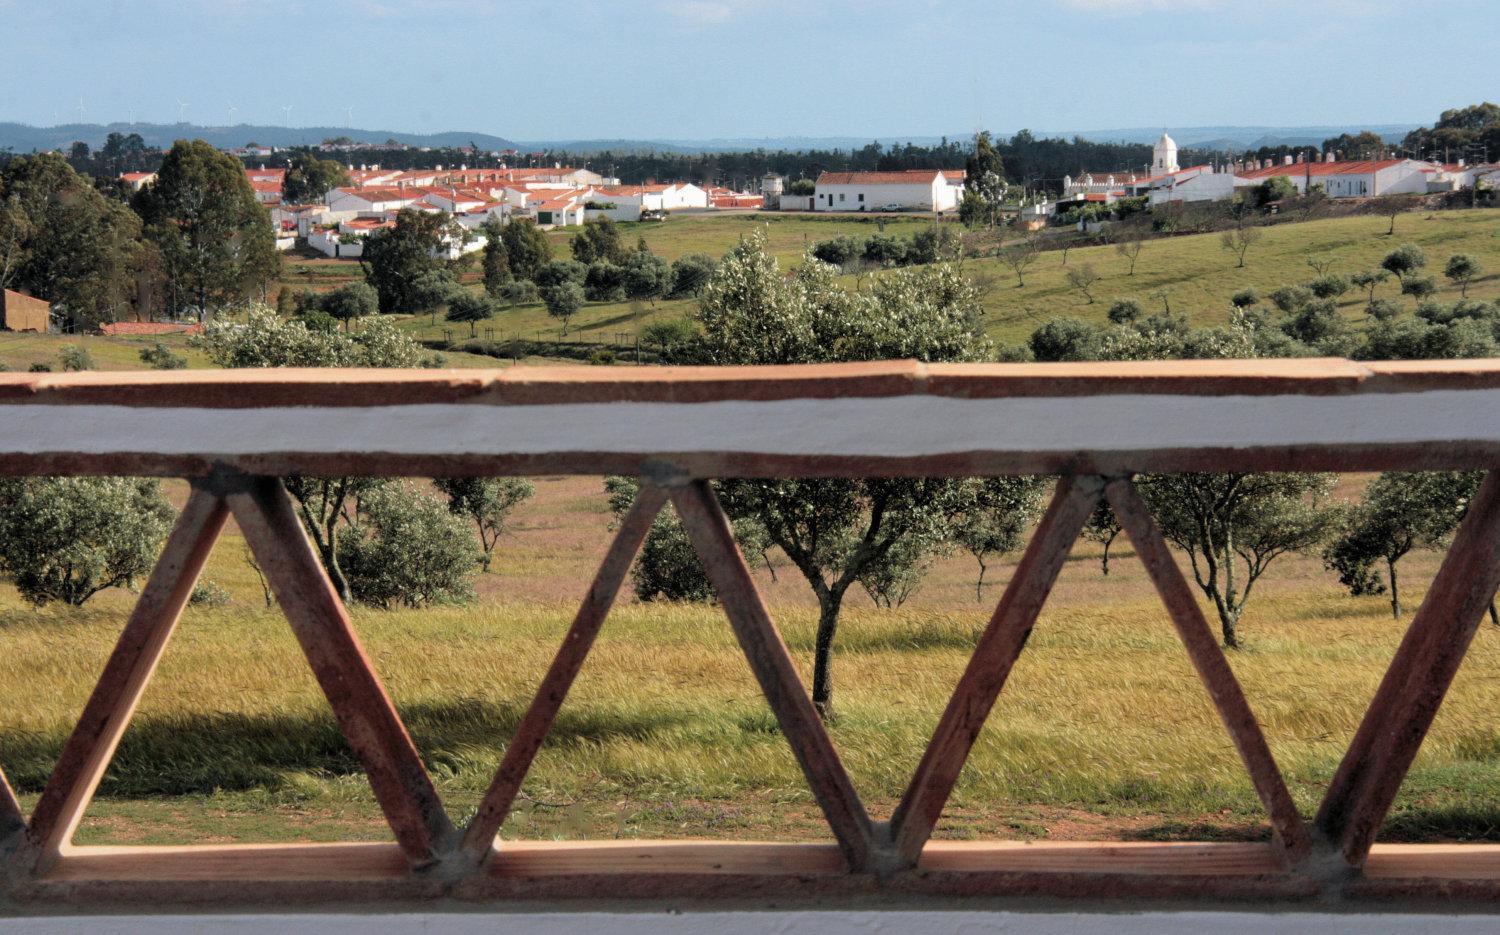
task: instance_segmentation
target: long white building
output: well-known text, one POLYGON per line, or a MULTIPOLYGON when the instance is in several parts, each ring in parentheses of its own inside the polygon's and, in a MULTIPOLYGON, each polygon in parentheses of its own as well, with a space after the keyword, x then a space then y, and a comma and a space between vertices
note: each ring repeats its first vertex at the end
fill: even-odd
POLYGON ((813 202, 813 210, 827 212, 848 212, 892 210, 952 211, 956 209, 962 194, 965 173, 961 170, 906 170, 887 172, 823 172, 817 180, 813 202))

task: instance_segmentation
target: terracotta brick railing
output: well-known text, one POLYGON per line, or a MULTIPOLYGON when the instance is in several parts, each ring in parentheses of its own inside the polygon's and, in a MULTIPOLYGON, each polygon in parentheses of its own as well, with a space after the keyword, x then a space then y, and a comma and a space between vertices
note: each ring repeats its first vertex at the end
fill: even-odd
POLYGON ((1245 696, 1131 478, 1138 471, 1488 469, 1500 459, 1500 361, 1363 365, 1337 360, 1075 365, 925 365, 909 362, 790 368, 515 369, 504 371, 261 371, 0 376, 0 473, 117 474, 186 477, 193 491, 31 816, 0 779, 1 903, 43 905, 75 900, 147 903, 327 904, 443 897, 477 900, 683 897, 773 901, 877 894, 1256 897, 1500 896, 1500 845, 1376 845, 1375 838, 1500 579, 1500 480, 1492 473, 1480 489, 1311 823, 1300 816, 1245 696), (456 828, 303 532, 279 476, 295 473, 449 476, 459 474, 635 474, 643 483, 471 822, 456 828), (706 480, 731 476, 967 476, 1008 473, 1058 474, 1057 491, 1010 580, 899 805, 887 821, 870 817, 819 718, 706 480), (996 701, 1076 536, 1102 497, 1119 515, 1268 813, 1273 839, 1255 843, 1014 843, 929 840, 972 745, 996 701), (599 630, 653 517, 669 500, 683 519, 753 672, 828 822, 835 844, 716 841, 497 842, 516 794, 599 630), (396 843, 85 848, 71 839, 171 635, 210 549, 231 515, 238 522, 389 821, 396 843))

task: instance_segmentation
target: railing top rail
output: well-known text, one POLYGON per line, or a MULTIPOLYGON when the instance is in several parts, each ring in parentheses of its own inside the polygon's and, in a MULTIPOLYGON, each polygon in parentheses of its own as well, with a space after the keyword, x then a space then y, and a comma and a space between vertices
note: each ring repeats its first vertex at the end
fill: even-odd
POLYGON ((1026 473, 1119 475, 1147 471, 1459 469, 1490 467, 1500 460, 1500 360, 1358 363, 1338 358, 1041 364, 930 364, 902 361, 771 367, 576 367, 475 370, 246 369, 196 372, 0 374, 0 473, 200 475, 223 469, 254 474, 358 474, 448 476, 456 474, 625 473, 658 477, 960 475, 1026 473))
POLYGON ((352 406, 405 405, 462 401, 522 404, 652 401, 696 402, 922 395, 962 398, 1052 397, 1128 394, 1207 396, 1226 395, 1324 395, 1370 392, 1388 393, 1448 389, 1500 388, 1500 359, 1422 361, 1358 362, 1337 358, 1055 363, 925 363, 913 360, 777 366, 671 366, 651 368, 579 366, 491 369, 406 369, 308 368, 0 374, 0 404, 36 402, 208 408, 250 408, 287 405, 352 406))

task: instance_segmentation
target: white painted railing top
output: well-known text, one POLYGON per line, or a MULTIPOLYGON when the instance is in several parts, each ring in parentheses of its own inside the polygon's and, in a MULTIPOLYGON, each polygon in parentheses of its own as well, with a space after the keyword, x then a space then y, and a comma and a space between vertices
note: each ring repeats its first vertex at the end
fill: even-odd
POLYGON ((1124 473, 1140 470, 1319 469, 1480 466, 1494 462, 1500 438, 1500 360, 1360 363, 1337 359, 1051 364, 927 364, 905 361, 779 367, 515 368, 504 370, 245 370, 157 373, 0 374, 0 469, 14 472, 199 474, 223 467, 262 473, 311 468, 372 473, 498 473, 668 470, 695 476, 814 474, 978 474, 1017 471, 1124 473))

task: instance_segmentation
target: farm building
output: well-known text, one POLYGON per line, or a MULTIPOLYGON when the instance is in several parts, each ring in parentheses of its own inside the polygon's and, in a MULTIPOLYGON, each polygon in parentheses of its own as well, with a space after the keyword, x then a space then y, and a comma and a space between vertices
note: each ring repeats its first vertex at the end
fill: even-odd
POLYGON ((47 332, 50 324, 50 306, 48 302, 8 289, 0 290, 0 312, 5 330, 47 332))
POLYGON ((1375 197, 1390 194, 1425 193, 1428 189, 1428 176, 1434 170, 1430 164, 1409 159, 1389 159, 1376 161, 1355 161, 1291 162, 1241 172, 1240 177, 1253 185, 1280 175, 1290 180, 1301 194, 1310 186, 1321 186, 1327 195, 1334 198, 1375 197))
POLYGON ((814 211, 863 211, 896 210, 947 211, 956 209, 962 193, 963 183, 963 170, 906 170, 889 172, 824 172, 817 179, 814 200, 814 211))

